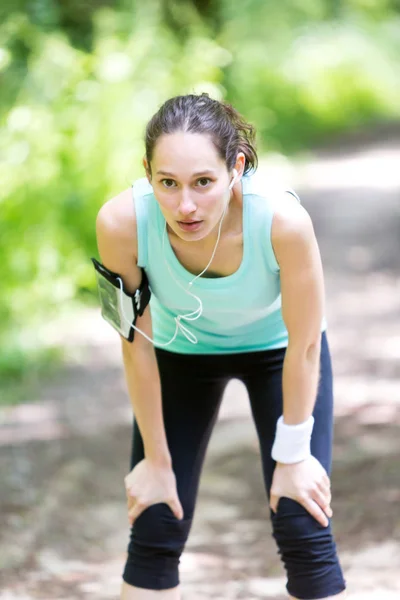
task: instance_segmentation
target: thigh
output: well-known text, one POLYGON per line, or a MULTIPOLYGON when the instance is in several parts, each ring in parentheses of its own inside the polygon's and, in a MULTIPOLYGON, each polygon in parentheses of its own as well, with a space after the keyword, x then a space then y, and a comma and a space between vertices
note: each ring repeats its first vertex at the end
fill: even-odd
MULTIPOLYGON (((167 440, 177 484, 177 491, 185 513, 185 519, 190 519, 193 514, 201 470, 210 436, 217 417, 224 390, 228 381, 227 377, 215 375, 215 369, 209 369, 209 360, 199 356, 181 355, 157 349, 157 358, 161 384, 163 416, 167 440)), ((144 456, 143 442, 136 420, 134 420, 131 462, 131 470, 144 456)))
MULTIPOLYGON (((275 463, 271 456, 272 447, 274 440, 277 420, 283 412, 282 377, 285 348, 261 354, 258 366, 245 376, 243 380, 248 390, 252 412, 259 440, 264 476, 268 497, 270 490, 275 463)), ((311 441, 311 453, 319 460, 330 475, 332 460, 333 417, 333 400, 332 369, 330 353, 326 332, 321 334, 320 376, 316 400, 313 412, 315 421, 311 441)))

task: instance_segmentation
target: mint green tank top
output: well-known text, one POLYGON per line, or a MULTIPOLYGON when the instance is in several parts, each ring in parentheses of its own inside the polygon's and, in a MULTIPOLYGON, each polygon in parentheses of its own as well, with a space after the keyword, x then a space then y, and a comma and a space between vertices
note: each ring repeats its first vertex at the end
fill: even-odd
MULTIPOLYGON (((146 270, 152 294, 150 304, 154 344, 169 351, 187 354, 222 354, 246 352, 288 347, 288 334, 281 312, 281 296, 279 267, 274 254, 271 242, 271 227, 274 207, 284 193, 291 193, 300 201, 297 195, 291 190, 270 189, 253 175, 242 176, 243 210, 243 257, 239 269, 231 275, 215 278, 199 277, 190 288, 189 283, 195 276, 184 268, 177 258, 172 248, 167 233, 163 242, 165 220, 147 177, 139 179, 132 184, 137 223, 138 265, 146 270), (179 329, 175 339, 171 344, 164 346, 175 335, 176 325, 175 317, 195 311, 199 305, 197 300, 184 292, 186 288, 201 299, 203 310, 199 319, 191 321, 181 321, 197 340, 194 344, 179 329)), ((327 328, 325 315, 321 324, 321 332, 327 328)))

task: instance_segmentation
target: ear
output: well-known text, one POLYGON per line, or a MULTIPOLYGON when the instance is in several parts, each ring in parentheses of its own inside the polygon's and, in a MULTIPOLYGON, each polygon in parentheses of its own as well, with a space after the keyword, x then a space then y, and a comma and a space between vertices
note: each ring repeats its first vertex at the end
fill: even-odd
POLYGON ((143 165, 146 173, 146 176, 150 184, 151 184, 151 172, 145 155, 142 160, 143 165))
POLYGON ((240 177, 242 176, 244 171, 246 158, 244 153, 243 152, 239 152, 237 156, 236 162, 234 168, 238 173, 240 177))

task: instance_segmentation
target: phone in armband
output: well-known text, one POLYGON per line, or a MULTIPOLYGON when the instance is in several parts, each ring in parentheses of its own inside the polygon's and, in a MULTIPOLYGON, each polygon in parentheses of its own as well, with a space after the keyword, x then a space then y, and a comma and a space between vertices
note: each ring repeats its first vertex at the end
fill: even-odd
POLYGON ((138 289, 132 294, 128 293, 124 288, 123 280, 119 274, 111 271, 94 258, 91 259, 94 265, 101 309, 101 316, 110 324, 126 339, 132 343, 135 331, 134 326, 138 316, 142 315, 150 299, 151 293, 149 286, 148 279, 144 269, 142 269, 142 280, 138 289))

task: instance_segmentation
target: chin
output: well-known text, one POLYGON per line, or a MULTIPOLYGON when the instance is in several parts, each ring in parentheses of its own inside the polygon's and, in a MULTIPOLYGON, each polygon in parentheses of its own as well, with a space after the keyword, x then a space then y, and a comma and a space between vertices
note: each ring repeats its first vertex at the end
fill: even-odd
POLYGON ((192 242, 199 241, 205 238, 206 238, 209 233, 209 232, 204 233, 204 231, 203 230, 196 232, 185 232, 181 230, 175 231, 177 230, 174 230, 177 236, 181 239, 187 242, 192 242))

